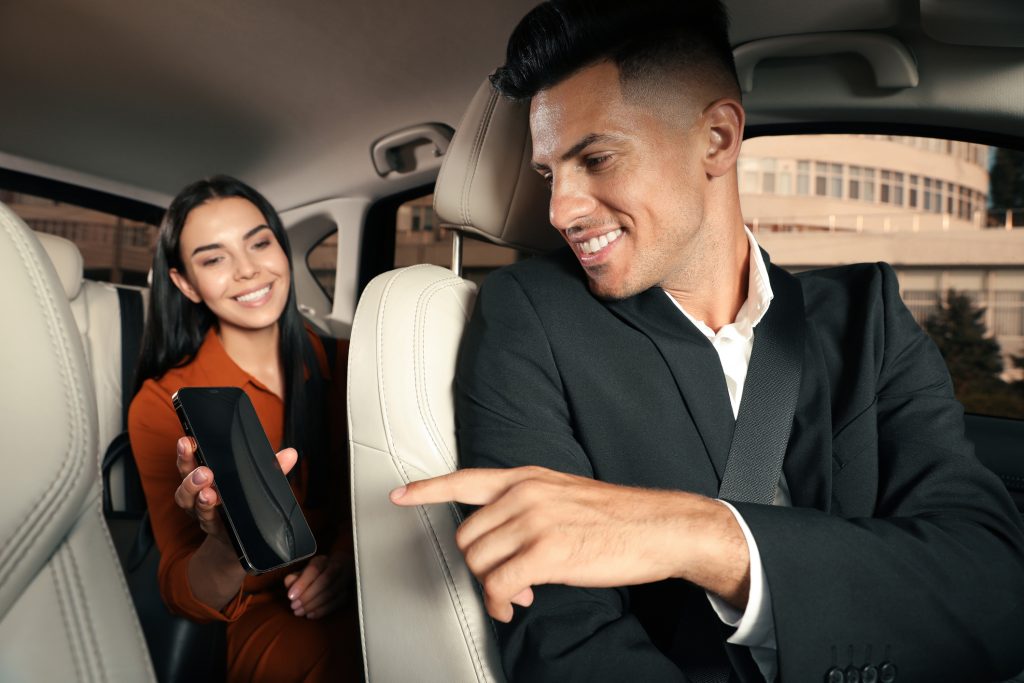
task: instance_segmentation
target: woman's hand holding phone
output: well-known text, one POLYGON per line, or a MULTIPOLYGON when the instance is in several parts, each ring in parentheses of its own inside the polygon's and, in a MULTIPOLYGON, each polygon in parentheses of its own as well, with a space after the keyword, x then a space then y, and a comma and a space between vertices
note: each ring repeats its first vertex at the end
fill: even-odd
MULTIPOLYGON (((214 485, 214 475, 208 467, 198 465, 195 456, 195 447, 191 437, 181 437, 177 443, 177 468, 183 479, 175 493, 175 503, 187 513, 196 518, 205 533, 223 544, 234 555, 232 543, 221 517, 215 508, 221 503, 214 485)), ((297 462, 297 452, 292 448, 286 448, 276 454, 283 472, 287 474, 297 462)))

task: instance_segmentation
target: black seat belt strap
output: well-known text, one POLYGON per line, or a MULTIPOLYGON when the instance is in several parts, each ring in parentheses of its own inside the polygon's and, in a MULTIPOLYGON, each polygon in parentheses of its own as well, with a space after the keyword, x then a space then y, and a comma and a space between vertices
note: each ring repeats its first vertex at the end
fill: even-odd
POLYGON ((119 304, 121 332, 121 385, 122 407, 122 430, 127 430, 127 415, 134 388, 134 376, 140 350, 144 324, 144 318, 141 291, 117 287, 119 304))
POLYGON ((772 505, 780 479, 796 408, 802 375, 806 325, 802 289, 798 280, 780 269, 772 268, 771 286, 775 295, 764 318, 755 329, 754 344, 729 455, 719 492, 720 499, 772 505))

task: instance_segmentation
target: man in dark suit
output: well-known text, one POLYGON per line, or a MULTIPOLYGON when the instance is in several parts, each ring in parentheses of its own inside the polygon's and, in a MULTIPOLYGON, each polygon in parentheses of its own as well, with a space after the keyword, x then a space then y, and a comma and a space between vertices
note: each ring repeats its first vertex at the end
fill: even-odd
POLYGON ((542 4, 526 17, 510 39, 508 61, 492 80, 506 96, 530 100, 534 167, 551 183, 550 220, 569 243, 566 249, 498 271, 483 286, 460 353, 456 390, 461 462, 473 469, 410 485, 391 494, 401 506, 453 500, 480 507, 460 527, 457 540, 497 622, 505 670, 515 680, 785 680, 789 681, 998 680, 1024 667, 1024 537, 1015 510, 1000 482, 974 459, 943 360, 900 301, 896 277, 885 264, 838 268, 792 276, 771 264, 742 223, 735 169, 744 123, 723 8, 717 3, 570 1, 542 4))

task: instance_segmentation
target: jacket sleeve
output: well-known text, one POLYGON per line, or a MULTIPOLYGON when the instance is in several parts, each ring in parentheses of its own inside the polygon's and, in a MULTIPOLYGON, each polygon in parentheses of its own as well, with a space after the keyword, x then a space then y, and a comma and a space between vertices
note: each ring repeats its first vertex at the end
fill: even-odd
POLYGON ((1024 556, 1020 518, 1000 481, 980 464, 964 434, 962 406, 956 401, 943 359, 900 300, 896 276, 888 266, 880 265, 871 281, 859 337, 846 343, 851 354, 863 353, 873 387, 868 406, 837 430, 832 447, 846 451, 832 466, 832 501, 854 488, 860 498, 874 496, 874 509, 867 515, 846 519, 815 510, 736 503, 757 541, 771 594, 782 681, 821 680, 830 667, 894 666, 901 680, 1004 680, 1024 668, 1024 556), (877 491, 860 491, 873 469, 877 469, 877 491))
POLYGON ((176 442, 183 434, 168 395, 151 380, 147 380, 130 406, 128 421, 129 436, 144 492, 156 543, 161 555, 158 573, 158 580, 162 598, 172 612, 199 622, 238 620, 252 597, 241 591, 219 612, 193 596, 188 576, 188 565, 192 555, 203 541, 205 535, 196 522, 174 503, 174 494, 181 481, 176 464, 176 442))
MULTIPOLYGON (((527 295, 512 273, 499 271, 489 276, 482 289, 461 346, 456 381, 457 426, 461 463, 468 467, 511 467, 534 464, 583 476, 594 476, 586 454, 574 436, 569 408, 564 398, 561 380, 542 323, 527 295)), ((510 680, 549 681, 588 680, 684 680, 681 672, 650 641, 639 621, 629 611, 627 589, 585 589, 549 585, 534 587, 535 603, 527 609, 517 607, 511 624, 496 624, 504 669, 510 680)))

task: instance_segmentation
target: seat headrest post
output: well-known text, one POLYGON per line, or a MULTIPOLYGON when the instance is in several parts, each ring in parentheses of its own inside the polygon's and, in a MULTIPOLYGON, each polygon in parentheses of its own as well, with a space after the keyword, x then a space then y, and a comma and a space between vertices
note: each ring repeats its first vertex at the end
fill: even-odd
POLYGON ((452 258, 451 269, 457 276, 462 277, 463 265, 463 235, 457 230, 452 230, 453 241, 452 244, 452 258))

